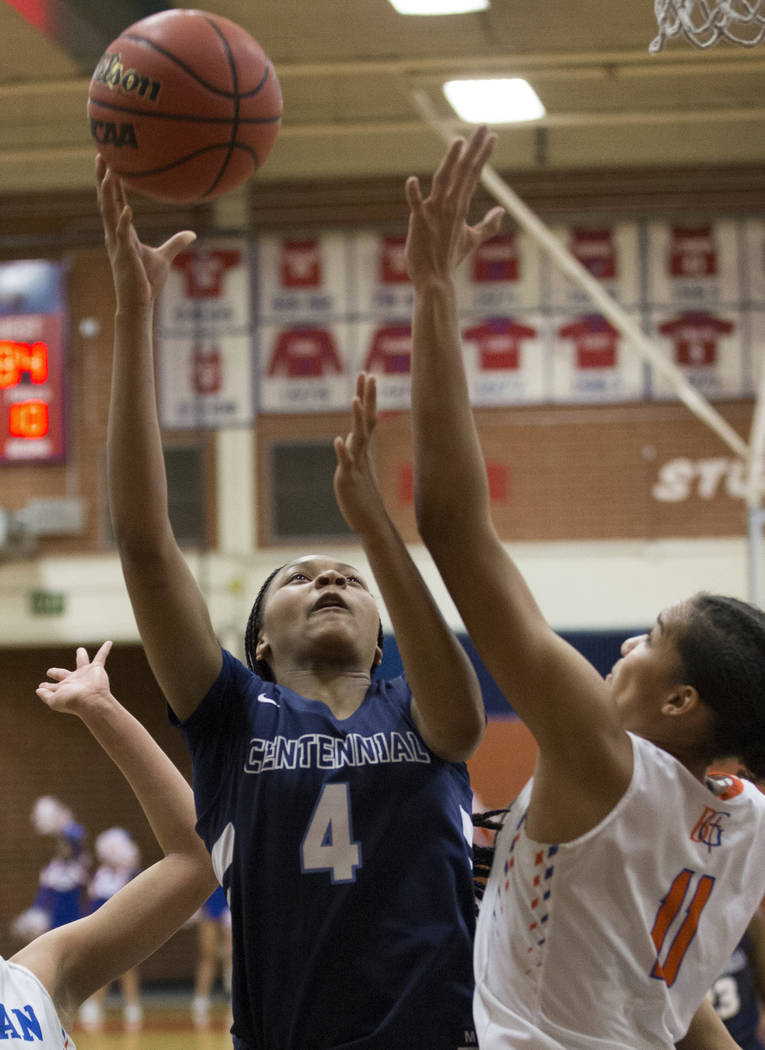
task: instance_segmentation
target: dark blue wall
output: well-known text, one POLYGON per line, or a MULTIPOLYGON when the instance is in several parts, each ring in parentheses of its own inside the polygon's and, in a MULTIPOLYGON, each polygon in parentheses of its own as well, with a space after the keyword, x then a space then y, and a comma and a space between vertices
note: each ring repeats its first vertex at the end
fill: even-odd
MULTIPOLYGON (((607 674, 619 657, 621 643, 632 634, 640 633, 644 628, 630 630, 591 632, 561 632, 561 636, 585 656, 602 675, 607 674)), ((472 643, 466 635, 460 633, 459 637, 476 669, 482 689, 487 712, 490 717, 506 717, 513 713, 512 708, 491 677, 477 654, 472 643)), ((394 677, 402 673, 402 665, 395 639, 392 635, 386 635, 382 663, 377 672, 378 676, 384 678, 394 677)))

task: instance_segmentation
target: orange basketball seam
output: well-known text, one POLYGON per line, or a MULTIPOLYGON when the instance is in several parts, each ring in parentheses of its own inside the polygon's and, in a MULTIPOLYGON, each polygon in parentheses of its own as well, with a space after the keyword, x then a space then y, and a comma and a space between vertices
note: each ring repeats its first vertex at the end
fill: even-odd
MULTIPOLYGON (((207 117, 190 114, 184 114, 168 112, 154 112, 117 103, 103 100, 89 96, 88 101, 90 105, 97 106, 107 110, 154 119, 180 121, 193 123, 224 124, 228 125, 234 120, 234 116, 207 117)), ((266 124, 278 122, 282 119, 281 113, 275 116, 259 117, 239 117, 238 124, 266 124)))
MULTIPOLYGON (((135 34, 123 33, 118 39, 146 45, 165 57, 185 72, 201 86, 212 93, 227 98, 232 98, 236 97, 237 92, 214 86, 192 69, 189 65, 165 48, 148 38, 135 34)), ((249 97, 261 90, 267 82, 270 65, 267 61, 265 74, 256 88, 241 94, 240 97, 249 97)))
MULTIPOLYGON (((221 149, 225 149, 230 152, 228 141, 203 147, 193 152, 184 155, 165 165, 153 169, 127 173, 127 177, 133 180, 158 174, 179 166, 206 153, 221 149)), ((244 143, 235 142, 234 148, 250 153, 257 166, 259 162, 257 152, 250 146, 244 143)), ((203 195, 211 193, 211 188, 207 189, 203 195)))

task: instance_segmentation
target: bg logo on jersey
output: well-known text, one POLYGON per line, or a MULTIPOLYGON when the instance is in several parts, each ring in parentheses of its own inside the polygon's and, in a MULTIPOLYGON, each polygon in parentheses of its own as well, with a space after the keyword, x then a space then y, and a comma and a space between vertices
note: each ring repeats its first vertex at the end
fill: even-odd
POLYGON ((711 807, 705 806, 701 816, 691 832, 690 840, 706 845, 710 853, 712 848, 722 845, 722 835, 725 824, 730 816, 730 812, 718 811, 711 807))

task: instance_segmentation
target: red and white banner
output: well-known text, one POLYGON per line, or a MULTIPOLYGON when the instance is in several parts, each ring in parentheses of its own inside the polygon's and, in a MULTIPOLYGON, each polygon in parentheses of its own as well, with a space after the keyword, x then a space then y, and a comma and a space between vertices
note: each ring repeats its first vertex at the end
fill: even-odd
POLYGON ((252 424, 255 413, 250 253, 248 243, 240 238, 198 242, 175 259, 158 305, 157 357, 160 417, 163 426, 170 429, 195 428, 216 428, 252 424))
MULTIPOLYGON (((640 268, 639 229, 636 223, 620 223, 615 225, 579 226, 553 230, 561 243, 604 288, 623 306, 633 308, 640 302, 640 268)), ((551 298, 553 307, 572 308, 591 313, 593 308, 587 294, 548 260, 547 265, 550 270, 551 298)))
MULTIPOLYGON (((372 371, 378 378, 379 403, 384 410, 407 410, 410 404, 412 286, 406 269, 406 229, 267 234, 250 243, 231 238, 202 243, 176 260, 159 307, 161 406, 164 426, 233 425, 251 421, 255 412, 347 411, 358 370, 372 371)), ((701 391, 713 398, 750 396, 763 343, 760 314, 765 311, 765 220, 712 219, 690 223, 651 222, 574 223, 553 228, 553 233, 701 391)), ((558 269, 525 233, 509 228, 484 244, 457 270, 458 312, 473 404, 629 402, 651 397, 672 398, 673 391, 593 306, 584 292, 558 269)))
POLYGON ((651 305, 681 305, 686 308, 697 307, 703 308, 718 304, 730 305, 740 300, 742 291, 740 277, 740 254, 736 223, 732 220, 710 221, 690 224, 668 223, 650 223, 647 232, 646 301, 651 305))
POLYGON ((552 399, 558 402, 598 402, 639 400, 643 397, 645 388, 645 369, 639 356, 626 350, 624 337, 607 319, 597 313, 557 318, 553 324, 554 349, 552 356, 552 399))
MULTIPOLYGON (((743 397, 751 388, 751 381, 745 359, 741 316, 710 309, 706 310, 686 310, 658 316, 653 319, 653 335, 667 356, 704 395, 710 399, 743 397)), ((654 373, 652 391, 655 397, 672 397, 674 393, 669 381, 654 373)))

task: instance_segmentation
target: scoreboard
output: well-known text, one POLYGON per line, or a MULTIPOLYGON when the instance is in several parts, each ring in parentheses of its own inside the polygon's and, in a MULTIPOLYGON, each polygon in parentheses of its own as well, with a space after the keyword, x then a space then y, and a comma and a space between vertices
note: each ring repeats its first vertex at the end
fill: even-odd
POLYGON ((65 456, 64 318, 59 267, 53 263, 9 263, 0 265, 0 463, 40 463, 61 461, 65 456))

